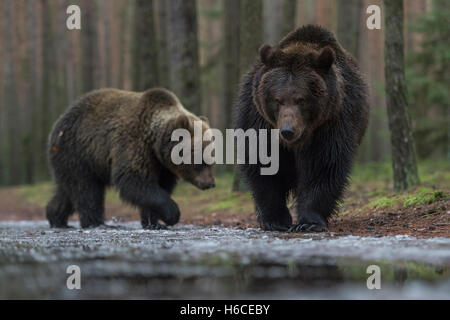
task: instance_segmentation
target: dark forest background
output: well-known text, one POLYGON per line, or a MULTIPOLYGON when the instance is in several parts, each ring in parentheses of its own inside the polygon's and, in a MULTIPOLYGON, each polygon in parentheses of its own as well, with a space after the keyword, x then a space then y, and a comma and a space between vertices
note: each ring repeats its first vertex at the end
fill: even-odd
MULTIPOLYGON (((46 152, 47 137, 53 123, 80 94, 96 88, 111 87, 139 91, 155 86, 167 87, 175 92, 187 108, 194 112, 208 117, 212 126, 223 129, 231 127, 231 115, 240 79, 255 57, 259 46, 264 43, 274 44, 292 29, 305 24, 319 24, 335 32, 342 45, 357 58, 370 86, 370 99, 372 110, 369 128, 357 160, 364 163, 387 161, 391 159, 391 148, 385 80, 385 38, 384 9, 382 0, 297 0, 46 0, 0 0, 0 185, 28 184, 49 179, 46 152), (382 30, 368 30, 366 9, 371 3, 382 7, 382 30), (72 4, 80 5, 82 30, 68 30, 66 26, 66 8, 72 4)), ((445 0, 406 0, 403 7, 393 7, 390 13, 404 17, 403 36, 407 96, 406 103, 419 161, 426 159, 450 159, 449 61, 450 57, 449 3, 445 0)))

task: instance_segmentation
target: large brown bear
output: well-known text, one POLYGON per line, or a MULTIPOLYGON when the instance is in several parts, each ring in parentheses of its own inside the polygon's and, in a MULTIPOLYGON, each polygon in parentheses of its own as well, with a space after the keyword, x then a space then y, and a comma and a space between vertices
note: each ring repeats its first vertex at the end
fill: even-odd
MULTIPOLYGON (((173 130, 183 128, 193 132, 194 122, 203 120, 184 109, 175 94, 163 89, 153 89, 140 93, 108 89, 101 89, 87 94, 74 104, 56 123, 49 138, 49 159, 56 186, 55 195, 47 205, 46 212, 51 227, 67 227, 68 218, 76 209, 80 216, 81 228, 94 227, 104 224, 104 203, 105 187, 113 185, 117 188, 122 199, 140 209, 142 227, 151 229, 164 227, 158 223, 160 219, 167 225, 172 225, 178 222, 180 214, 178 206, 170 197, 178 178, 183 178, 201 189, 205 189, 215 186, 211 166, 204 164, 186 164, 174 165, 171 159, 171 150, 177 142, 170 141, 173 130)), ((202 121, 203 130, 209 129, 208 122, 202 121)))
POLYGON ((368 124, 369 110, 367 98, 367 86, 363 80, 356 61, 339 44, 332 33, 317 26, 305 26, 290 33, 277 45, 273 47, 266 45, 261 47, 258 58, 244 79, 236 106, 235 127, 243 129, 280 129, 279 170, 276 175, 268 176, 260 175, 261 164, 247 164, 239 166, 253 194, 256 209, 261 227, 266 230, 293 231, 325 231, 328 226, 328 219, 336 210, 348 181, 354 156, 368 124), (295 225, 292 225, 292 219, 286 203, 290 193, 295 197, 298 217, 295 225))

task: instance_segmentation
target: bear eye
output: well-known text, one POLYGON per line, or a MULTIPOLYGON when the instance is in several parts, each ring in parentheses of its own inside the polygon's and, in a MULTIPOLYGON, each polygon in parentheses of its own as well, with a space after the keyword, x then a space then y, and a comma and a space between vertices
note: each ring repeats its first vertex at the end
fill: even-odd
POLYGON ((282 101, 280 99, 276 98, 275 97, 275 102, 279 105, 283 104, 282 103, 282 101))

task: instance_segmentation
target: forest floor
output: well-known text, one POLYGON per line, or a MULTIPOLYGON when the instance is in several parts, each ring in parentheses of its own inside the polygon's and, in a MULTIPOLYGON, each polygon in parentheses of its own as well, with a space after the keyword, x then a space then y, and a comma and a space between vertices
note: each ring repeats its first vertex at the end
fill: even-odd
MULTIPOLYGON (((420 164, 421 185, 405 193, 397 194, 392 191, 391 171, 390 164, 370 164, 358 165, 355 169, 339 214, 330 219, 329 232, 336 236, 343 235, 368 236, 378 237, 403 234, 421 238, 442 237, 450 237, 450 164, 446 162, 420 164)), ((251 197, 248 192, 231 192, 232 174, 222 173, 216 177, 216 189, 201 191, 186 183, 180 183, 175 192, 174 197, 181 209, 181 224, 191 224, 204 227, 211 226, 229 227, 238 229, 257 228, 258 226, 251 197)), ((23 186, 0 189, 0 221, 45 220, 45 204, 51 196, 53 185, 49 183, 42 183, 32 186, 23 186)), ((116 192, 110 189, 106 198, 106 218, 113 223, 139 220, 139 215, 137 210, 121 202, 116 192)), ((74 215, 73 220, 79 219, 74 215)))

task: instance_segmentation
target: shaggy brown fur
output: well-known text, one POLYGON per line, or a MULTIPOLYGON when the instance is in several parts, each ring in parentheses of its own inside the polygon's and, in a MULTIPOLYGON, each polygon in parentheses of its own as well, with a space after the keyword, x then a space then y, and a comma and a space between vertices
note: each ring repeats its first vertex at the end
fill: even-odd
MULTIPOLYGON (((212 187, 214 183, 211 167, 207 165, 173 165, 170 156, 172 147, 178 142, 171 142, 172 131, 181 127, 193 132, 193 122, 202 120, 185 109, 174 94, 164 89, 153 89, 140 93, 110 89, 101 89, 87 94, 79 100, 57 121, 49 138, 49 156, 50 164, 57 187, 55 195, 47 207, 47 217, 52 227, 66 227, 68 218, 76 209, 80 213, 81 227, 94 227, 104 223, 104 190, 106 186, 113 185, 118 188, 121 198, 125 201, 140 208, 142 226, 146 228, 160 228, 159 219, 168 225, 173 225, 179 221, 179 210, 177 205, 170 197, 178 178, 182 178, 192 183, 201 189, 212 187)), ((202 124, 204 130, 210 127, 204 120, 202 124)))
POLYGON ((320 231, 327 229, 328 219, 336 210, 348 180, 354 156, 366 129, 369 117, 369 107, 367 99, 367 88, 356 61, 339 44, 332 33, 318 26, 306 26, 291 32, 274 47, 267 45, 261 47, 258 58, 244 79, 237 104, 235 126, 242 129, 279 129, 281 142, 279 153, 280 157, 280 169, 275 176, 260 176, 261 163, 250 165, 240 165, 242 172, 253 194, 261 227, 267 230, 320 231), (295 225, 292 225, 292 218, 286 204, 287 198, 292 194, 295 198, 298 217, 295 225))

